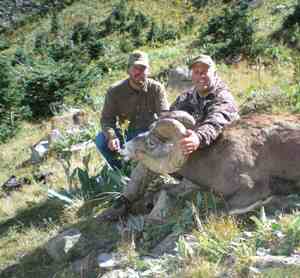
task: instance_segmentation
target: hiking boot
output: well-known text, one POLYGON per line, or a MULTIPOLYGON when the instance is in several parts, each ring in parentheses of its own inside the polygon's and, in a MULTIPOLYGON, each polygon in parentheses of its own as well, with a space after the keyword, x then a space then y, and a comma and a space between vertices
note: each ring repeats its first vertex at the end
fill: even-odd
POLYGON ((111 208, 109 208, 104 211, 97 216, 96 215, 96 220, 100 222, 105 221, 117 221, 119 218, 127 215, 129 207, 129 201, 126 197, 122 196, 119 198, 118 198, 111 208))

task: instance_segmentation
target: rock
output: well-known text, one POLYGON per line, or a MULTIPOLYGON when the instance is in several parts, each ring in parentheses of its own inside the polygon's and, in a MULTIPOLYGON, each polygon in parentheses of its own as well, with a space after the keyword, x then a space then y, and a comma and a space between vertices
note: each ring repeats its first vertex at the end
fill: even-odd
POLYGON ((105 269, 113 268, 122 266, 124 263, 124 257, 117 253, 102 253, 97 256, 97 262, 99 267, 105 269))
POLYGON ((176 243, 178 239, 179 235, 175 233, 171 233, 162 241, 155 247, 152 249, 150 254, 155 257, 161 256, 167 253, 170 254, 176 254, 176 243))
POLYGON ((132 269, 130 268, 128 268, 124 270, 115 270, 108 272, 101 276, 101 278, 138 278, 140 277, 138 273, 132 269))
POLYGON ((250 259, 254 262, 254 267, 261 269, 264 268, 271 268, 269 267, 276 268, 283 268, 292 266, 299 267, 300 265, 300 256, 293 256, 289 257, 281 256, 277 256, 265 255, 263 256, 254 256, 250 259))
POLYGON ((39 163, 45 158, 48 153, 49 149, 49 141, 47 140, 43 140, 39 142, 32 147, 31 148, 31 159, 30 157, 31 163, 36 164, 34 163, 39 163))
POLYGON ((173 69, 171 69, 169 70, 168 79, 168 87, 182 91, 192 87, 191 74, 190 70, 186 67, 177 67, 173 69))
POLYGON ((46 244, 46 248, 47 252, 55 261, 59 261, 67 259, 72 254, 76 254, 80 253, 83 248, 83 244, 85 240, 83 239, 82 235, 79 230, 75 229, 70 229, 60 234, 53 238, 46 244))
POLYGON ((30 184, 31 182, 31 180, 25 177, 19 179, 18 180, 16 176, 12 175, 2 186, 3 190, 8 191, 20 189, 22 185, 26 184, 30 184))

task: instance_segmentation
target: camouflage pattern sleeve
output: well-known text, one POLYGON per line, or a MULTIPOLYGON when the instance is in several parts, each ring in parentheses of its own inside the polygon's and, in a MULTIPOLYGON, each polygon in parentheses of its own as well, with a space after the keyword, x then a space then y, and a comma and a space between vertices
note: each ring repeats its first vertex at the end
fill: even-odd
POLYGON ((207 105, 205 118, 201 122, 197 123, 195 131, 199 137, 200 141, 200 148, 202 147, 209 146, 219 135, 222 131, 224 127, 239 119, 238 110, 233 97, 227 89, 224 89, 219 92, 216 95, 207 105))
POLYGON ((101 122, 100 120, 102 130, 108 140, 116 137, 115 131, 116 125, 116 114, 117 116, 116 109, 116 105, 114 102, 112 92, 113 91, 109 90, 108 91, 105 97, 105 100, 103 108, 101 115, 101 122))

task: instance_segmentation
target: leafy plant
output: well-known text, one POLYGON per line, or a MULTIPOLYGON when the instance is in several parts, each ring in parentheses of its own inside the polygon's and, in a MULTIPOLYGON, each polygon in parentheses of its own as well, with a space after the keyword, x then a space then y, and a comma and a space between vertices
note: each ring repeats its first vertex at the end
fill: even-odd
POLYGON ((255 43, 254 32, 255 34, 255 19, 250 14, 249 9, 242 6, 237 5, 224 8, 221 15, 211 18, 208 22, 207 26, 199 28, 199 45, 202 49, 215 58, 220 59, 225 59, 226 57, 235 56, 241 54, 250 57, 254 53, 255 43))
POLYGON ((211 217, 208 222, 208 223, 203 226, 203 230, 197 233, 197 237, 200 245, 199 253, 206 257, 212 262, 219 262, 223 260, 226 256, 233 252, 232 248, 232 244, 233 240, 239 236, 240 232, 236 222, 233 218, 223 218, 211 217))

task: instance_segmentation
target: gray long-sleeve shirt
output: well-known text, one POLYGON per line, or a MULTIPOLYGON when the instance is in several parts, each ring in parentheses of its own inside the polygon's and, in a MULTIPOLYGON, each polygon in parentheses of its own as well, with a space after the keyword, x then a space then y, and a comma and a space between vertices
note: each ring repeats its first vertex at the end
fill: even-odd
POLYGON ((111 139, 115 137, 115 128, 125 120, 129 120, 129 128, 134 129, 147 129, 151 123, 155 120, 155 114, 159 115, 163 111, 167 111, 169 108, 165 90, 162 84, 152 79, 147 78, 144 85, 143 89, 138 91, 132 88, 129 84, 129 80, 127 79, 120 82, 109 89, 106 95, 101 117, 101 126, 107 138, 111 139))
POLYGON ((170 110, 183 110, 193 115, 196 120, 196 126, 194 130, 197 134, 200 140, 200 147, 209 146, 219 135, 222 132, 223 128, 239 118, 237 106, 232 95, 223 81, 215 74, 213 87, 204 95, 200 95, 194 87, 180 95, 171 106, 170 110))

